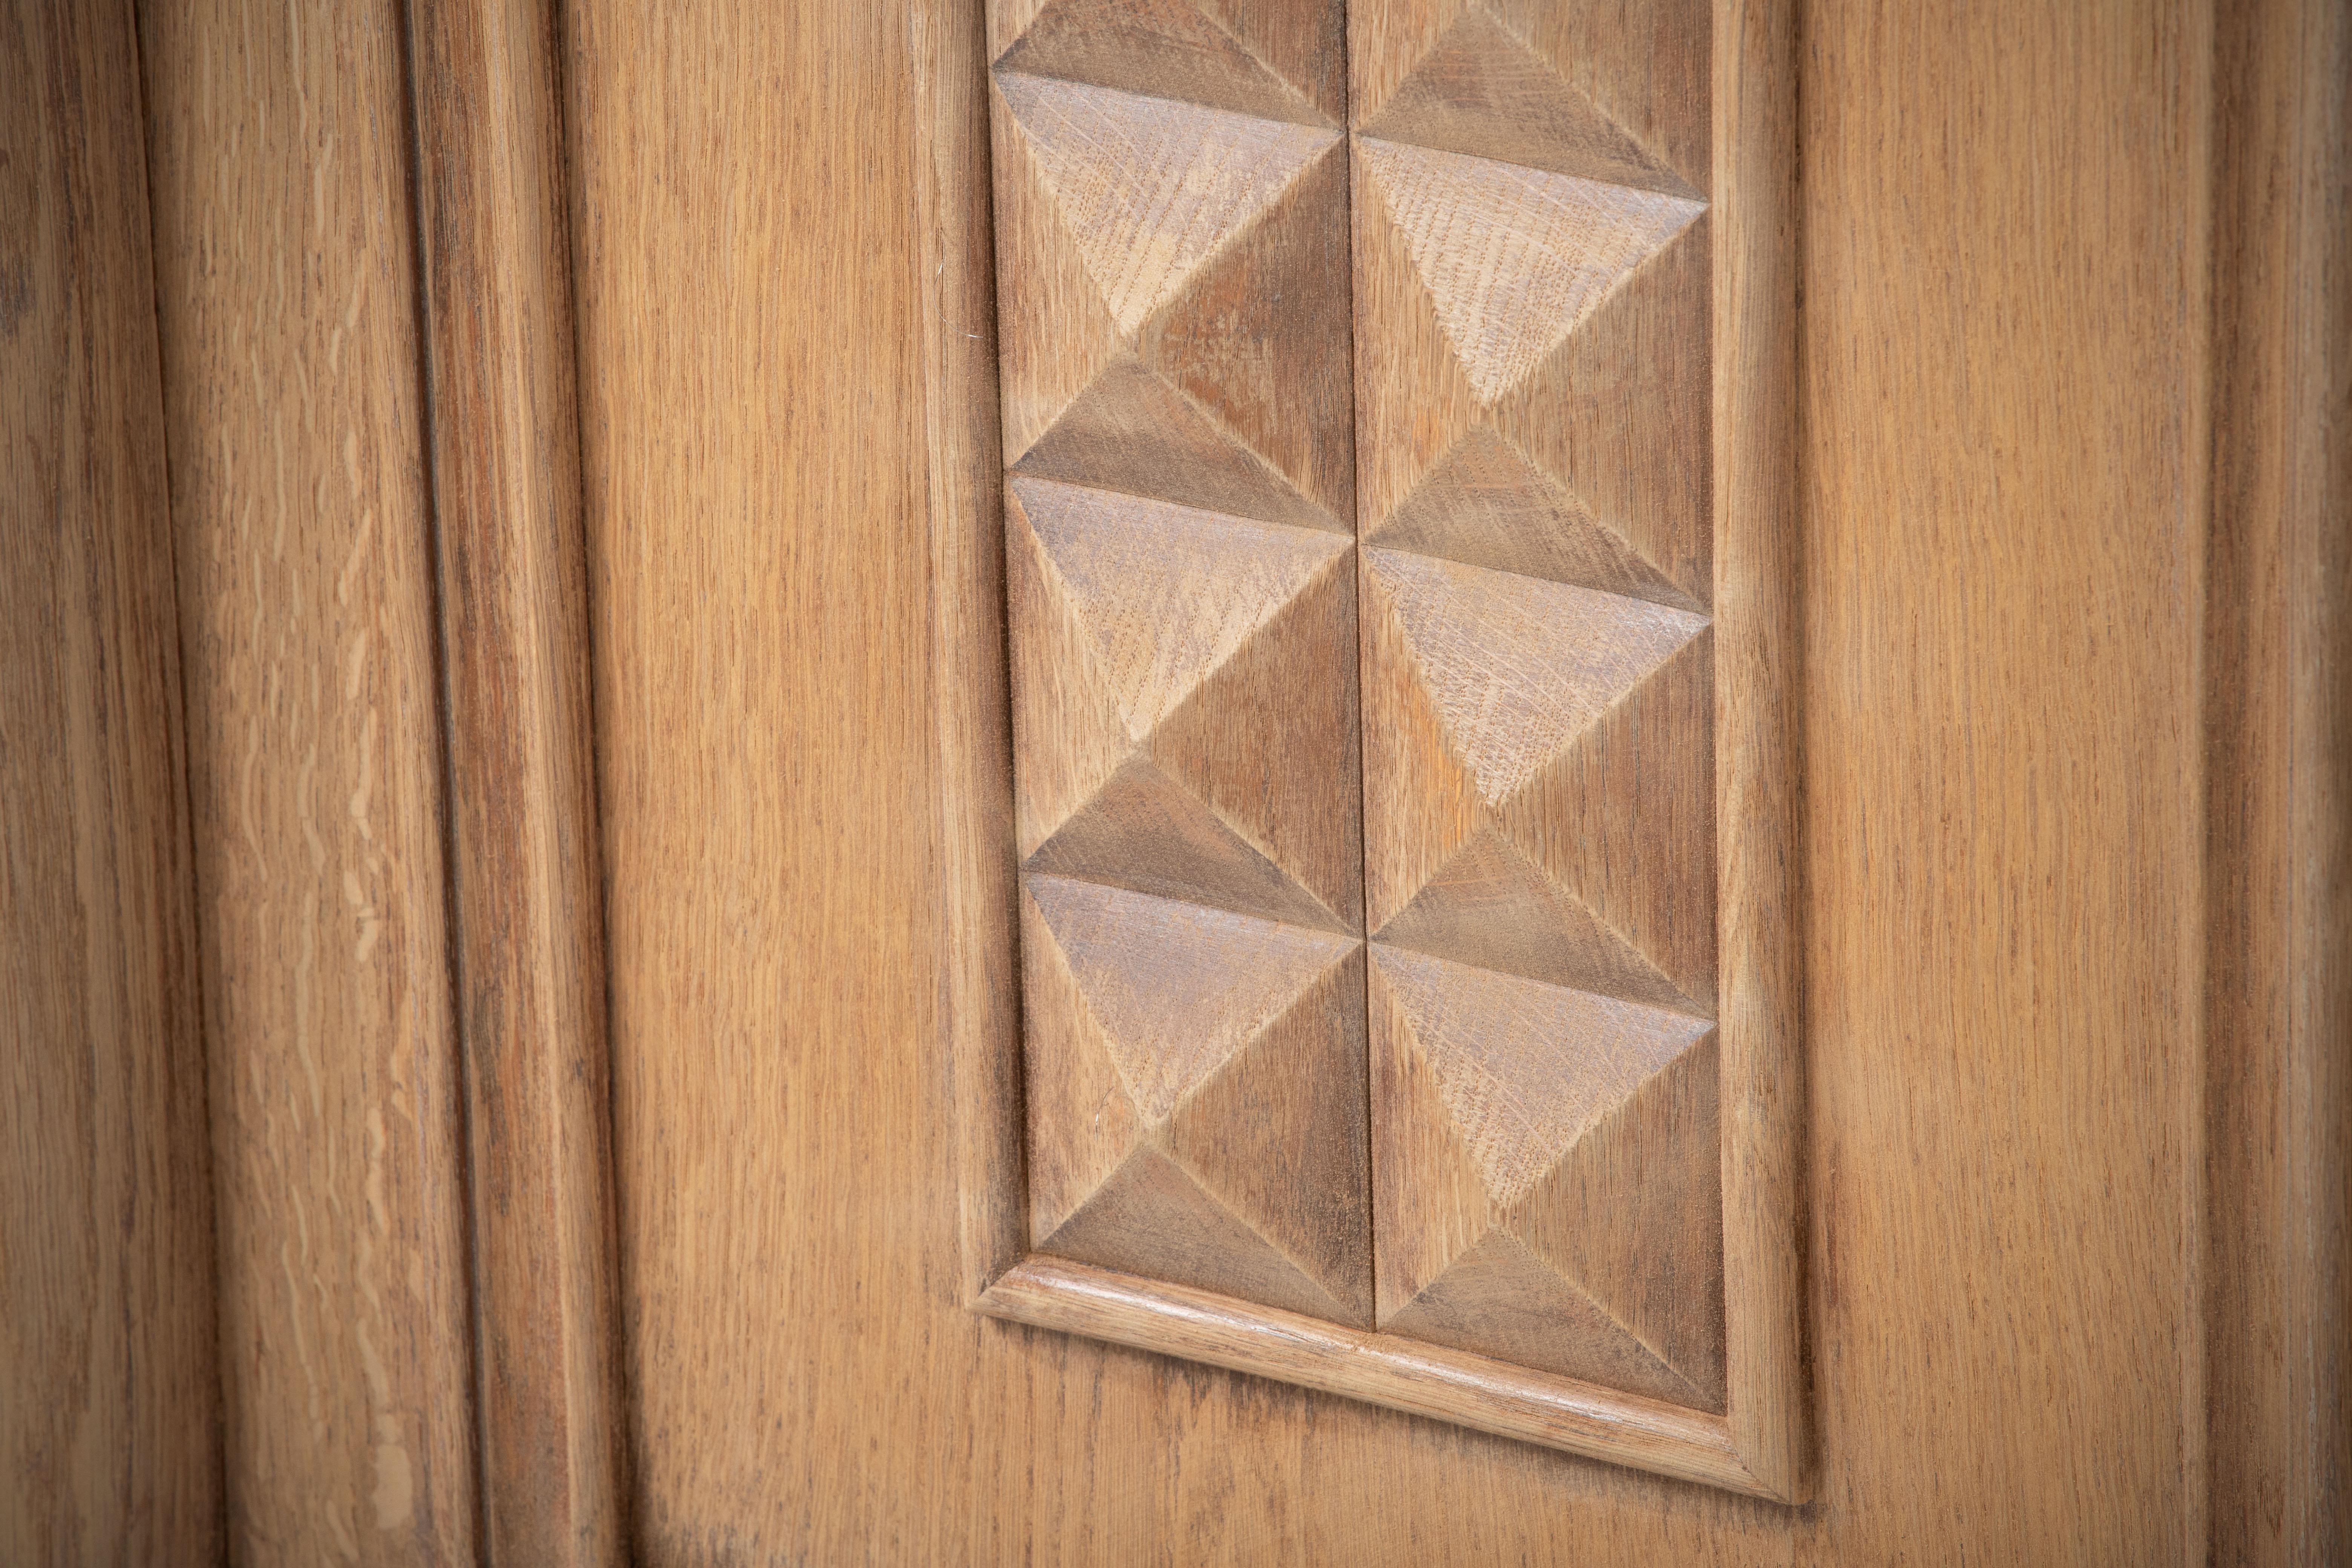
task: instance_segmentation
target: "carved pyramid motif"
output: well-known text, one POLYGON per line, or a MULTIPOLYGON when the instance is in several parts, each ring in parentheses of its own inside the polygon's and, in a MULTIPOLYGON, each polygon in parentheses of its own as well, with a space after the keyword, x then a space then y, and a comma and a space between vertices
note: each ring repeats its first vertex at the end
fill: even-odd
MULTIPOLYGON (((1354 501, 1348 297, 1332 283, 1346 277, 1348 170, 1339 132, 1012 68, 1061 60, 1068 49, 1033 50, 1024 37, 995 73, 1002 266, 1014 279, 1000 294, 1007 464, 1013 471, 1166 496, 1264 520, 1347 531, 1354 501)), ((1091 10, 1202 16, 1186 5, 1167 5, 1091 10)), ((1065 5, 1046 11, 1042 25, 1087 10, 1065 5)))
POLYGON ((1706 5, 1663 0, 1633 17, 1601 0, 996 0, 990 12, 1005 507, 1032 1246, 1041 1252, 1719 1412, 1726 1399, 1716 1036, 1714 630, 1706 5))
MULTIPOLYGON (((1686 106, 1628 91, 1580 5, 1372 5, 1358 21, 1355 217, 1367 842, 1378 1314, 1383 1329, 1702 1408, 1722 1409, 1722 1295, 1715 1094, 1714 806, 1707 214, 1686 106)), ((1652 25, 1690 25, 1668 4, 1652 25)))
POLYGON ((1034 875, 1025 883, 1024 941, 1032 1127, 1031 1226, 1039 1249, 1342 1321, 1370 1323, 1370 1224, 1360 1175, 1365 1162, 1362 948, 1358 941, 1081 881, 1034 875))
POLYGON ((1371 970, 1378 1312, 1383 1328, 1685 1404, 1721 1408, 1721 1324, 1713 1027, 1703 1019, 1375 946, 1371 970))
POLYGON ((1365 137, 1358 153, 1388 221, 1395 226, 1478 403, 1491 405, 1519 384, 1538 362, 1579 327, 1605 296, 1705 210, 1696 201, 1493 161, 1365 137))
POLYGON ((1108 880, 1238 910, 1340 931, 1358 930, 1360 877, 1352 574, 1344 536, 1236 518, 1113 492, 1016 477, 1009 485, 1010 591, 1015 645, 1014 723, 1026 771, 1021 802, 1020 839, 1033 868, 1108 880))

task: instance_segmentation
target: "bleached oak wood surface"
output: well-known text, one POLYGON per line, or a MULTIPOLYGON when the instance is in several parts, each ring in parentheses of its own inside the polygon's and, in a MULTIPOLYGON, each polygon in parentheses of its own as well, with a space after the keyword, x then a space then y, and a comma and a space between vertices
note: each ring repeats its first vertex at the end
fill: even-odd
MULTIPOLYGON (((897 207, 826 200, 851 176, 908 191, 936 151, 918 138, 904 30, 864 14, 729 18, 695 36, 586 8, 572 80, 583 143, 592 529, 610 851, 624 1234, 642 1554, 658 1563, 808 1557, 1734 1563, 1878 1563, 1928 1542, 1957 1556, 2140 1563, 2203 1554, 2205 1536, 2180 1483, 2205 1385, 2182 1355, 2204 1298, 2183 1268, 2190 1085, 2203 1064, 2182 1009, 2199 984, 2201 807, 2181 793, 2205 745, 2189 574, 2207 540, 2179 466, 2194 355, 2200 37, 2125 5, 2028 16, 1819 0, 1803 7, 1800 497, 1807 834, 1801 874, 1811 1213, 1801 1258, 1820 1455, 1815 1500, 1796 1511, 1317 1394, 969 1314, 951 1152, 964 1109, 940 1032, 941 858, 912 825, 934 821, 935 692, 965 689, 931 666, 927 405, 904 396, 931 294, 897 207)), ((964 993, 1002 1014, 1003 976, 964 993)), ((1009 839, 1009 815, 967 818, 1009 839)))
POLYGON ((399 1563, 468 1561, 477 1552, 478 1496, 460 1072, 452 999, 442 731, 404 9, 395 4, 283 6, 225 0, 142 11, 158 299, 190 745, 189 767, 218 1209, 227 1537, 231 1556, 251 1562, 399 1563))
MULTIPOLYGON (((978 167, 982 23, 970 7, 567 11, 561 72, 573 139, 597 754, 618 1094, 615 1149, 634 1556, 653 1563, 851 1560, 2323 1563, 2343 1555, 2345 39, 2337 7, 2008 11, 1812 0, 1801 8, 1801 903, 1812 1501, 1796 1509, 966 1310, 1020 1219, 1017 1199, 957 1181, 1011 1129, 973 1115, 949 1021, 1002 1042, 1015 979, 942 923, 950 895, 1011 922, 1011 805, 958 743, 1005 745, 989 627, 945 605, 947 574, 992 571, 994 427, 924 367, 976 383, 992 364, 984 220, 958 219, 952 185, 978 167), (962 532, 933 533, 935 498, 964 498, 962 532)), ((137 408, 137 245, 90 205, 89 226, 0 228, 11 511, 39 570, 6 578, 10 1015, 52 1054, 11 1058, 8 1289, 29 1255, 39 1310, 7 1320, 0 1537, 20 1556, 467 1562, 477 1557, 456 1038, 437 880, 431 536, 398 13, 151 10, 142 16, 163 463, 137 408), (198 1272, 196 1095, 160 1043, 201 989, 216 1167, 217 1339, 183 1287, 198 1272), (195 939, 173 915, 171 690, 186 694, 195 939), (166 675, 152 535, 168 470, 183 675, 166 675), (202 1343, 217 1346, 226 1446, 208 1481, 202 1343)), ((98 30, 16 26, 0 58, 74 92, 0 97, 12 139, 33 121, 92 128, 10 190, 135 185, 98 30)))

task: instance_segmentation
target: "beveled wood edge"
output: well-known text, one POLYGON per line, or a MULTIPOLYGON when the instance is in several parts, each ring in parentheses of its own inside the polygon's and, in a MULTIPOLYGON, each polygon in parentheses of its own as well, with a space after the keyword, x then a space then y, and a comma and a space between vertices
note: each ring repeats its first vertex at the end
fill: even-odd
POLYGON ((1802 1048, 1801 623, 1798 597, 1798 507, 1796 18, 1793 0, 1717 0, 1714 51, 1714 404, 1719 1009, 1727 1430, 1743 1464, 1772 1495, 1802 1501, 1811 1487, 1803 1331, 1805 1080, 1802 1048))
POLYGON ((1025 1252, 1012 742, 1003 589, 992 222, 981 0, 915 0, 912 64, 919 155, 915 182, 929 539, 929 658, 938 773, 940 978, 937 1001, 947 1052, 957 1196, 958 1300, 970 1306, 1025 1252))
POLYGON ((1791 1500, 1744 1464, 1724 1418, 1396 1335, 1349 1329, 1314 1318, 1049 1257, 1034 1255, 1002 1277, 976 1303, 988 1315, 1252 1373, 1583 1456, 1777 1501, 1791 1500))
POLYGON ((2192 85, 2209 102, 2206 229, 2210 359, 2197 394, 2207 453, 2202 664, 2197 673, 2204 728, 2202 1050, 2187 1093, 2192 1283, 2201 1297, 2200 1335, 2189 1336, 2183 1437, 2191 1471, 2191 1540, 2248 1563, 2343 1562, 2352 1551, 2352 970, 2340 958, 2352 951, 2352 451, 2342 412, 2352 396, 2352 15, 2336 0, 2252 0, 2209 10, 2192 85))
POLYGON ((1811 1485, 1802 1342, 1801 883, 1795 470, 1795 14, 1792 0, 1717 0, 1715 191, 1717 334, 1716 390, 1718 694, 1739 683, 1746 712, 1718 717, 1727 1416, 1717 1417, 1470 1355, 1025 1254, 1011 745, 1002 585, 992 250, 987 136, 981 0, 919 0, 915 31, 916 107, 927 154, 917 177, 930 542, 933 698, 940 773, 941 1029, 949 1055, 958 1199, 959 1300, 987 1314, 1201 1360, 1771 1500, 1804 1501, 1811 1485))
POLYGON ((595 1565, 626 1560, 626 1454, 606 1024, 600 834, 593 772, 586 571, 559 27, 551 0, 407 0, 409 76, 415 147, 428 471, 439 610, 452 966, 466 1110, 480 1521, 486 1558, 595 1565))

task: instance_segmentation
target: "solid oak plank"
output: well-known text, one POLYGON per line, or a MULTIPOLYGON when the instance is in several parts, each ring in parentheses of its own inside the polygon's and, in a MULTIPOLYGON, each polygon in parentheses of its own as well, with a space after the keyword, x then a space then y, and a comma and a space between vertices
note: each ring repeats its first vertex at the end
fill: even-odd
POLYGON ((0 16, 0 1560, 14 1563, 207 1563, 222 1555, 222 1497, 212 1195, 171 531, 136 39, 129 5, 14 5, 0 16))
POLYGON ((467 1076, 486 1553, 492 1563, 609 1564, 625 1557, 614 1222, 611 1198, 602 904, 594 802, 571 280, 555 14, 542 0, 422 0, 412 8, 433 479, 446 678, 457 1008, 467 1076))
POLYGON ((396 5, 285 5, 223 0, 144 10, 157 284, 190 740, 190 775, 216 1176, 230 1555, 249 1562, 448 1563, 473 1558, 478 1540, 461 1110, 447 937, 442 758, 402 13, 396 5))
POLYGON ((2212 161, 2212 465, 2205 650, 2207 918, 2205 1433, 2214 1562, 2238 1564, 2340 1562, 2352 1543, 2352 450, 2344 411, 2352 405, 2352 12, 2313 0, 2217 7, 2212 161))
POLYGON ((2193 1152, 2183 1135, 2199 1059, 2199 570, 2205 537, 2192 487, 2198 326, 2199 43, 2191 16, 2118 2, 2032 11, 1816 0, 1801 16, 1801 447, 1806 1085, 1811 1111, 1809 1321, 1821 1430, 1821 1558, 1882 1563, 1924 1550, 1971 1561, 2149 1563, 2202 1557, 2191 1493, 2202 1481, 2183 1434, 2202 1396, 2186 1374, 2198 1304, 2189 1266, 2193 1152))

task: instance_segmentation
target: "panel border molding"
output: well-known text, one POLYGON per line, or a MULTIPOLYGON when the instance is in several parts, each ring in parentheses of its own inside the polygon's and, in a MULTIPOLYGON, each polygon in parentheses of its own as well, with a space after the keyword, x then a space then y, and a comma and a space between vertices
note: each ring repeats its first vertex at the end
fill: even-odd
POLYGON ((1790 0, 1717 0, 1713 35, 1714 420, 1722 1161, 1728 1400, 1719 1416, 1389 1333, 1364 1331, 1027 1251, 1013 808, 985 58, 981 7, 937 0, 917 11, 914 72, 922 158, 917 174, 931 561, 935 738, 940 767, 941 1015, 957 1131, 961 1300, 986 1315, 1174 1354, 1768 1500, 1802 1501, 1811 1489, 1802 1345, 1801 948, 1796 476, 1795 11, 1790 0))

